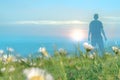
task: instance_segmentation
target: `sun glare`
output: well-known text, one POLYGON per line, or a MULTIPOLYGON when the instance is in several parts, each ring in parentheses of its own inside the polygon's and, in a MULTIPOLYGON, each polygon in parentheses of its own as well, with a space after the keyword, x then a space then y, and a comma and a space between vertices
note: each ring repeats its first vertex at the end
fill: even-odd
POLYGON ((83 30, 73 30, 71 33, 71 38, 76 41, 80 41, 83 40, 85 35, 83 30))

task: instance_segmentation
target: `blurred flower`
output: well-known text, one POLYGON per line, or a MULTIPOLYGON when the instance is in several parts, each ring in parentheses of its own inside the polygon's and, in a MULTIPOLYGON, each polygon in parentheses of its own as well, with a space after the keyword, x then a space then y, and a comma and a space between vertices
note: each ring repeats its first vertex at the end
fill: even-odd
POLYGON ((38 51, 39 52, 46 52, 46 48, 44 47, 40 47, 38 51))
POLYGON ((28 59, 26 58, 22 58, 18 60, 19 63, 23 63, 21 62, 27 63, 28 61, 28 59))
POLYGON ((8 72, 12 72, 15 71, 15 67, 14 66, 10 66, 9 70, 8 71, 8 72))
POLYGON ((7 54, 3 55, 2 60, 5 62, 16 62, 17 60, 15 56, 11 55, 5 55, 7 54))
POLYGON ((38 52, 42 53, 43 56, 48 57, 48 53, 45 47, 40 47, 38 50, 38 52))
POLYGON ((7 54, 5 54, 2 56, 2 60, 5 61, 7 58, 8 57, 7 54))
POLYGON ((110 56, 111 54, 109 52, 105 52, 105 55, 110 56))
POLYGON ((92 53, 91 55, 90 53, 89 58, 94 59, 94 55, 92 53))
POLYGON ((14 57, 10 56, 5 60, 8 62, 12 62, 13 58, 14 57))
POLYGON ((54 80, 52 76, 50 76, 52 75, 43 70, 38 68, 28 68, 30 69, 26 69, 22 72, 25 74, 27 78, 27 80, 54 80))
POLYGON ((30 64, 31 66, 35 66, 38 65, 34 62, 31 62, 30 64))
POLYGON ((67 51, 65 49, 61 48, 58 50, 60 55, 66 55, 67 53, 67 51))
POLYGON ((93 52, 93 56, 96 56, 96 54, 97 53, 93 52))
POLYGON ((112 49, 115 54, 118 54, 120 51, 118 47, 114 46, 113 45, 112 49))
POLYGON ((7 51, 12 52, 14 52, 14 49, 12 48, 7 47, 7 51))
POLYGON ((7 59, 8 62, 16 62, 17 60, 15 56, 11 55, 9 55, 7 59))
POLYGON ((5 52, 3 50, 0 50, 0 55, 1 55, 5 52))
POLYGON ((16 57, 19 58, 22 56, 18 53, 16 53, 16 57))
POLYGON ((6 68, 4 66, 2 69, 1 67, 1 72, 5 72, 6 68))
POLYGON ((87 52, 88 52, 94 49, 94 47, 92 45, 85 42, 83 45, 87 52))
POLYGON ((7 58, 8 56, 9 55, 5 54, 4 53, 3 58, 7 58))

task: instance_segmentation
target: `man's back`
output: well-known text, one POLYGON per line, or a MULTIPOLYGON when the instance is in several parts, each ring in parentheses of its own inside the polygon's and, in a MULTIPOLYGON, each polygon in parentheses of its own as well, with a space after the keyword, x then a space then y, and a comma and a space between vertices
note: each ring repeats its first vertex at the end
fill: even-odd
POLYGON ((91 33, 91 36, 94 37, 101 36, 101 31, 103 27, 102 23, 98 20, 93 20, 90 24, 89 28, 91 33))

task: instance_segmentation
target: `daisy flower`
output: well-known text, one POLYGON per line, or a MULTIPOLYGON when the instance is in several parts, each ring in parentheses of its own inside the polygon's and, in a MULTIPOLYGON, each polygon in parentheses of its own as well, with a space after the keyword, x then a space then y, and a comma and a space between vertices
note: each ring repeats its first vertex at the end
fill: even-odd
POLYGON ((54 80, 51 74, 47 73, 45 70, 37 68, 27 68, 29 69, 25 69, 23 72, 27 78, 27 80, 54 80))
POLYGON ((48 57, 48 53, 45 47, 40 47, 38 51, 38 52, 42 53, 43 56, 48 57))
POLYGON ((115 54, 118 54, 120 51, 118 47, 114 46, 113 45, 112 49, 115 54))
POLYGON ((88 52, 94 49, 94 47, 92 45, 85 42, 83 45, 87 52, 88 52))

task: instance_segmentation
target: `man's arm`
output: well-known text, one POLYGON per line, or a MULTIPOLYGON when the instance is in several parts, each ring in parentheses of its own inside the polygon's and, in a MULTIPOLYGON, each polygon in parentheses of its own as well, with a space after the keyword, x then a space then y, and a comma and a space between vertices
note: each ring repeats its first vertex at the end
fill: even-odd
POLYGON ((90 41, 91 29, 90 31, 90 26, 89 24, 89 28, 88 37, 88 41, 90 41))
POLYGON ((101 23, 101 32, 103 35, 106 42, 107 38, 104 31, 102 21, 101 23))
POLYGON ((88 37, 88 41, 90 41, 90 31, 89 29, 88 37))
POLYGON ((103 29, 102 27, 102 33, 104 37, 105 40, 107 40, 107 38, 103 29))

